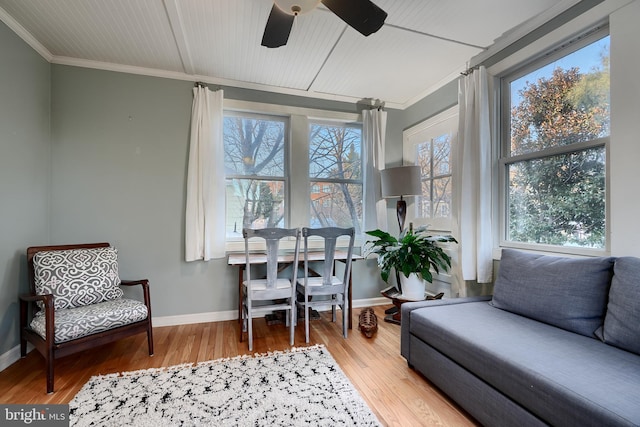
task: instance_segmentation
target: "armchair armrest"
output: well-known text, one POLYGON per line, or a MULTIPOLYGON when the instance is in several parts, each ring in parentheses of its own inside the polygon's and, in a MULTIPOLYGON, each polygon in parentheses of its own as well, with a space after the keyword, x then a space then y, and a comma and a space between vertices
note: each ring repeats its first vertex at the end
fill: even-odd
POLYGON ((148 318, 151 319, 151 311, 150 296, 149 283, 148 279, 140 279, 136 280, 121 280, 120 285, 125 286, 130 286, 141 285, 143 292, 144 303, 147 307, 148 313, 148 318))
POLYGON ((36 294, 19 294, 20 304, 20 326, 21 330, 28 326, 28 303, 41 301, 43 303, 45 318, 45 332, 47 341, 53 342, 54 336, 55 325, 54 298, 53 294, 44 294, 40 295, 36 294))
POLYGON ((143 287, 148 286, 148 279, 141 279, 137 280, 121 280, 121 285, 126 286, 142 285, 143 287))
POLYGON ((30 302, 43 301, 45 306, 54 304, 53 303, 53 295, 51 294, 46 294, 40 295, 34 294, 28 293, 30 294, 23 294, 19 295, 20 300, 25 303, 30 302))

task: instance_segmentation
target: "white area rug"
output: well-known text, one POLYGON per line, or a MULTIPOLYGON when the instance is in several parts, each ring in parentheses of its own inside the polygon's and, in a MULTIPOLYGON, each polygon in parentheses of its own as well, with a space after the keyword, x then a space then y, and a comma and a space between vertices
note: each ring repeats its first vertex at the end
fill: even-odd
POLYGON ((289 351, 216 360, 193 365, 185 365, 92 377, 70 403, 70 425, 75 426, 294 426, 302 425, 313 426, 380 426, 378 420, 346 377, 325 347, 319 345, 305 348, 295 348, 289 351))

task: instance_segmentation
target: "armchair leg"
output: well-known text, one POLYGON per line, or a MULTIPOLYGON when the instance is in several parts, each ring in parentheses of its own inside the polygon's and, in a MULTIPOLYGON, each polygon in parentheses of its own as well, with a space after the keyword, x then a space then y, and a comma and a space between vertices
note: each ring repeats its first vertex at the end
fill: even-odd
POLYGON ((152 356, 154 355, 154 346, 153 339, 152 328, 153 327, 149 326, 147 331, 148 347, 149 351, 149 355, 152 356))
POLYGON ((54 361, 52 355, 48 356, 46 362, 47 368, 46 366, 47 374, 46 372, 47 393, 49 394, 54 392, 54 361))
POLYGON ((21 358, 26 357, 27 351, 27 341, 25 337, 25 333, 24 329, 26 328, 28 320, 28 310, 27 303, 21 299, 20 304, 20 350, 21 358))

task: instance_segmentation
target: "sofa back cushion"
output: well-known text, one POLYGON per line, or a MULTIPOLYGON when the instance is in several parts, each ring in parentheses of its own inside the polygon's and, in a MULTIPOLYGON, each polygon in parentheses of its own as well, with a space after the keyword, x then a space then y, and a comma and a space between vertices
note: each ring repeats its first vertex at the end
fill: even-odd
POLYGON ((606 343, 640 355, 640 259, 633 257, 622 257, 615 260, 614 271, 604 323, 602 327, 595 334, 606 343))
POLYGON ((510 249, 503 249, 498 275, 494 288, 494 293, 491 304, 496 307, 565 329, 585 336, 594 337, 594 333, 603 323, 614 262, 614 258, 609 257, 589 258, 572 258, 538 255, 510 249))
POLYGON ((35 286, 37 294, 54 294, 54 309, 73 308, 120 298, 124 295, 119 287, 120 281, 118 272, 117 255, 117 250, 111 246, 104 248, 78 249, 38 252, 33 256, 35 286))

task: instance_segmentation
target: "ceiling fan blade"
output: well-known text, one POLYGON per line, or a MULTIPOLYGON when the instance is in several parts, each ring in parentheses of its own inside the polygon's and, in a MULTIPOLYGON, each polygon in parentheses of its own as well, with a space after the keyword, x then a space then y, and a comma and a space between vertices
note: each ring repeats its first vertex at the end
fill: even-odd
POLYGON ((270 48, 275 48, 286 45, 292 28, 295 17, 284 12, 274 4, 268 18, 263 36, 261 45, 270 48))
POLYGON ((367 36, 379 30, 382 26, 387 16, 387 13, 369 0, 320 0, 324 5, 349 25, 365 36, 367 36))

